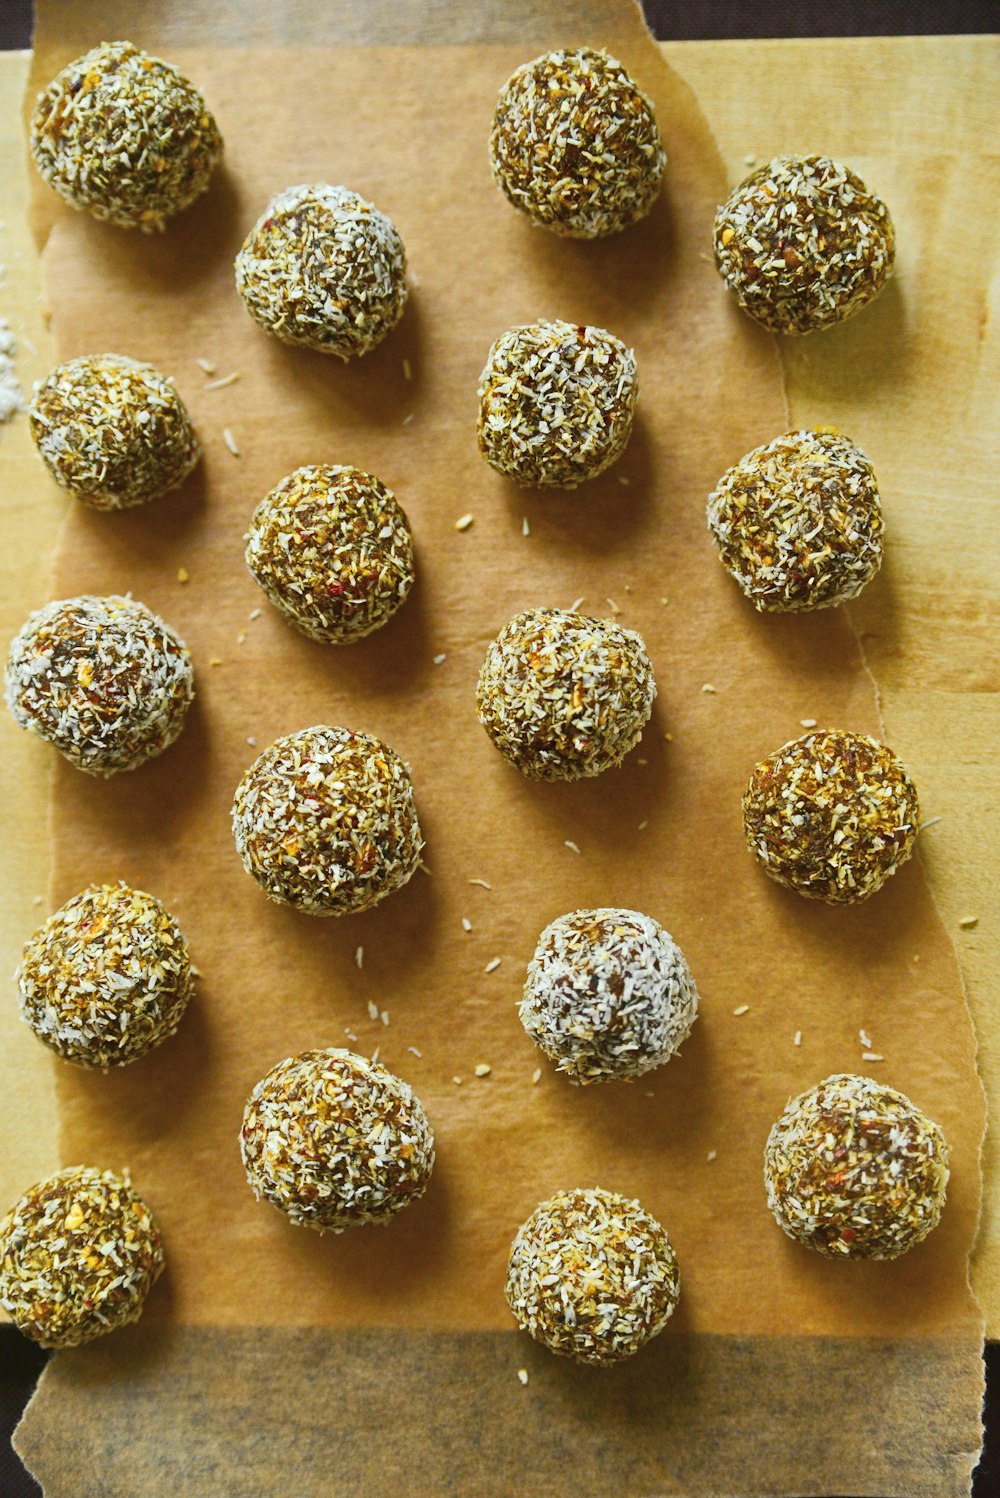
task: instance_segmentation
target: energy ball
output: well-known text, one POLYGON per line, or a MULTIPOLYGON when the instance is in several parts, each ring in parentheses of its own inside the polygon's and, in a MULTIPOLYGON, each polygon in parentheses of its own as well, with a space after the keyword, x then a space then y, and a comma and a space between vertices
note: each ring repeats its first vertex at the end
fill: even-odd
POLYGON ((895 253, 895 231, 886 205, 850 170, 824 156, 777 157, 738 185, 717 212, 714 231, 715 258, 722 278, 745 312, 772 332, 802 335, 847 319, 877 296, 892 270, 895 253))
POLYGON ((680 1286, 676 1256, 664 1228, 635 1201, 597 1188, 560 1192, 538 1206, 518 1230, 509 1253, 505 1296, 518 1325, 551 1351, 587 1364, 609 1366, 628 1358, 662 1330, 678 1303, 680 1286))
POLYGON ((377 478, 351 466, 323 465, 300 467, 281 481, 256 508, 246 539, 246 564, 270 601, 298 631, 317 641, 345 644, 364 637, 384 625, 406 599, 414 578, 412 540, 407 517, 391 491, 377 478))
POLYGON ((344 728, 318 725, 278 739, 254 761, 238 786, 232 807, 232 825, 237 848, 246 869, 271 899, 316 916, 337 916, 364 911, 407 882, 419 864, 422 844, 412 783, 401 757, 375 737, 344 728))
POLYGON ((758 611, 787 612, 832 607, 858 595, 881 567, 883 521, 874 470, 865 455, 844 436, 829 428, 792 432, 752 451, 724 474, 708 501, 708 525, 725 566, 758 611))
POLYGON ((194 693, 190 654, 181 639, 147 607, 127 597, 80 597, 53 602, 31 615, 12 643, 6 667, 7 703, 16 723, 50 742, 76 767, 102 777, 139 766, 168 747, 179 734, 194 693))
POLYGON ((125 1178, 92 1167, 76 1166, 59 1171, 31 1187, 14 1205, 0 1224, 0 1302, 23 1334, 46 1347, 71 1347, 85 1343, 138 1319, 148 1294, 164 1267, 161 1237, 149 1208, 125 1178))
POLYGON ((251 316, 261 327, 284 343, 306 347, 345 360, 368 353, 389 333, 401 317, 407 294, 405 252, 401 237, 392 221, 371 203, 345 187, 315 184, 293 186, 274 196, 244 242, 235 260, 236 286, 251 316))
POLYGON ((339 1233, 347 1228, 386 1221, 426 1191, 435 1159, 433 1135, 424 1110, 408 1085, 382 1065, 341 1048, 308 1051, 280 1062, 254 1088, 245 1109, 240 1145, 247 1176, 256 1197, 265 1199, 297 1225, 339 1233))
POLYGON ((193 989, 188 944, 173 918, 155 897, 121 883, 114 885, 92 885, 58 909, 26 943, 17 973, 22 1017, 40 1039, 63 1058, 84 1067, 106 1069, 134 1061, 175 1033, 193 989))
POLYGON ((637 86, 623 66, 606 52, 584 49, 546 53, 519 68, 500 91, 488 149, 494 177, 508 199, 535 223, 562 235, 587 239, 615 234, 647 215, 658 194, 666 161, 651 101, 637 86))
POLYGON ((806 897, 832 904, 857 903, 873 895, 912 853, 921 817, 916 790, 903 764, 891 750, 871 737, 834 729, 817 729, 786 744, 755 766, 743 797, 743 822, 748 845, 771 878, 806 897))
POLYGON ((769 1133, 765 1153, 765 1182, 768 1204, 784 1234, 826 1256, 859 1259, 895 1259, 919 1243, 939 1224, 949 1178, 947 1145, 939 1126, 924 1115, 904 1094, 863 1076, 835 1074, 791 1100, 769 1133))
POLYGON ((698 995, 688 962, 669 934, 652 917, 627 909, 599 908, 574 911, 555 920, 543 930, 529 968, 518 1014, 529 1036, 573 1083, 585 1084, 640 1076, 670 1059, 688 1036, 697 1015, 698 995))
POLYGON ((639 388, 634 354, 618 339, 603 329, 553 320, 511 328, 493 343, 480 378, 477 434, 480 453, 494 469, 523 486, 571 489, 603 472, 621 457, 630 438, 639 388))
POLYGON ((503 757, 531 779, 570 780, 597 775, 620 764, 640 738, 656 694, 652 668, 640 635, 612 623, 557 609, 535 609, 515 615, 489 647, 477 683, 477 709, 480 722, 503 757))
POLYGON ((31 120, 30 145, 39 173, 69 205, 120 227, 156 231, 205 191, 223 150, 223 140, 199 90, 168 63, 150 56, 125 41, 102 43, 63 69, 39 98, 31 120))
POLYGON ((118 510, 143 504, 179 486, 198 462, 202 451, 186 409, 171 380, 150 365, 114 354, 78 358, 57 366, 36 388, 29 410, 29 427, 38 452, 55 481, 96 510, 118 510))

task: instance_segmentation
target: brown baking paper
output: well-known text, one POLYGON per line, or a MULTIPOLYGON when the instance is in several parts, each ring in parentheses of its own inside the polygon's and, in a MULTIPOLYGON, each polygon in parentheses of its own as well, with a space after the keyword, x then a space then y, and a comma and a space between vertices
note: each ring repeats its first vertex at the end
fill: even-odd
MULTIPOLYGON (((157 762, 102 784, 59 764, 55 775, 53 904, 93 879, 123 878, 160 895, 181 921, 204 977, 179 1034, 151 1057, 109 1078, 58 1069, 62 1157, 129 1168, 164 1228, 170 1266, 139 1327, 53 1363, 20 1430, 19 1447, 52 1496, 79 1492, 81 1467, 109 1494, 392 1493, 964 1494, 979 1434, 981 1324, 965 1276, 977 1216, 983 1112, 971 1028, 954 961, 916 859, 872 902, 852 911, 812 906, 767 881, 741 844, 739 794, 753 761, 798 732, 801 718, 878 732, 875 694, 844 611, 790 619, 757 618, 719 566, 704 526, 704 499, 724 466, 786 426, 776 347, 725 301, 708 253, 710 217, 725 187, 713 142, 691 94, 661 62, 631 5, 524 8, 515 37, 490 9, 452 44, 417 45, 422 8, 396 10, 395 45, 323 45, 322 23, 243 48, 187 50, 170 11, 170 57, 201 84, 227 138, 226 166, 208 195, 160 238, 124 235, 48 202, 47 282, 60 358, 106 349, 148 359, 175 376, 206 446, 205 462, 180 494, 139 513, 72 513, 59 550, 56 593, 132 591, 182 632, 193 650, 199 695, 181 740, 157 762), (237 860, 227 822, 234 786, 256 753, 276 736, 324 720, 377 733, 412 763, 430 870, 364 917, 323 922, 268 904, 237 860), (788 1243, 766 1212, 761 1177, 762 1142, 787 1097, 834 1071, 861 1070, 861 1027, 887 1059, 876 1071, 941 1122, 953 1147, 953 1180, 942 1228, 898 1264, 831 1264, 788 1243), (439 1159, 428 1195, 387 1228, 319 1238, 253 1201, 235 1143, 246 1093, 277 1059, 303 1048, 347 1043, 380 1056, 414 1085, 435 1126, 439 1159), (493 187, 484 152, 495 92, 519 61, 551 45, 606 44, 653 95, 670 160, 664 193, 647 222, 604 244, 567 243, 529 227, 493 187), (658 916, 686 950, 703 996, 702 1015, 679 1060, 635 1085, 573 1089, 539 1062, 513 1007, 540 927, 564 910, 611 902, 658 916), (616 613, 646 638, 660 689, 651 725, 624 768, 589 784, 532 785, 502 761, 476 722, 473 685, 487 642, 517 609, 580 599, 584 612, 616 613), (682 1262, 683 1303, 664 1337, 611 1375, 559 1364, 512 1331, 502 1291, 509 1238, 536 1201, 562 1186, 598 1184, 636 1196, 667 1226, 682 1262), (420 578, 403 611, 378 635, 343 651, 301 640, 270 609, 243 567, 241 536, 254 505, 293 466, 348 461, 379 474, 401 498, 414 526, 420 578), (232 286, 232 256, 271 192, 310 179, 348 183, 391 214, 407 243, 413 290, 401 327, 354 367, 277 345, 248 319, 232 286), (503 328, 541 315, 605 325, 635 346, 642 385, 637 431, 620 465, 578 493, 554 497, 514 489, 481 463, 474 440, 476 380, 490 342, 503 328), (240 381, 208 391, 198 357, 240 381)), ((112 8, 41 6, 37 84, 104 34, 160 45, 154 13, 126 29, 112 8)), ((205 36, 185 6, 189 37, 217 44, 226 7, 205 36)))

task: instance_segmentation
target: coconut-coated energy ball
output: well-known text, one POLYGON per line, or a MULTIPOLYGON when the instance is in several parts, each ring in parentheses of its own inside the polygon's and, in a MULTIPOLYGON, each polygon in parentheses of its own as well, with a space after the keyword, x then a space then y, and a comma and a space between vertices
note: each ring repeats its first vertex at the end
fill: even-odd
POLYGON ((698 1011, 698 993, 686 958, 668 933, 653 918, 636 911, 617 908, 580 909, 554 920, 542 933, 529 967, 519 1012, 524 1029, 544 1053, 552 1059, 572 1083, 585 1084, 640 1076, 670 1059, 689 1035, 698 1011))
POLYGON ((877 296, 894 267, 895 235, 888 208, 855 173, 825 156, 779 156, 750 175, 717 211, 714 232, 715 259, 722 278, 744 311, 774 333, 802 335, 847 319, 877 296))
POLYGON ((939 1224, 949 1178, 947 1145, 939 1126, 924 1115, 904 1094, 860 1075, 833 1075, 791 1100, 769 1133, 765 1153, 765 1182, 768 1204, 779 1226, 790 1238, 825 1255, 855 1259, 895 1259, 923 1240, 939 1224))
POLYGON ((414 578, 413 546, 408 520, 392 492, 377 478, 351 466, 315 465, 299 468, 282 480, 259 504, 250 522, 245 554, 248 567, 270 601, 297 630, 315 640, 343 644, 365 637, 386 623, 406 599, 414 578))
POLYGON ((255 1195, 282 1211, 294 1224, 337 1233, 369 1223, 383 1223, 425 1192, 435 1160, 433 1135, 424 1110, 408 1085, 382 1065, 341 1048, 305 1052, 280 1062, 255 1087, 245 1107, 240 1146, 247 1177, 255 1195))
POLYGON ((723 475, 708 501, 708 524, 724 565, 758 611, 787 612, 832 607, 858 595, 879 570, 882 559, 883 520, 875 475, 869 460, 848 438, 829 428, 791 432, 751 451, 723 475))
POLYGON ((0 1302, 23 1334, 46 1347, 69 1347, 86 1343, 140 1317, 147 1295, 165 1266, 161 1238, 150 1209, 125 1177, 91 1167, 77 1166, 62 1170, 35 1184, 17 1201, 0 1224, 0 1302))
POLYGON ((503 757, 530 778, 568 781, 593 776, 619 765, 640 738, 656 694, 652 668, 640 635, 612 623, 557 609, 535 609, 515 615, 490 645, 478 678, 477 707, 480 722, 503 757))
POLYGON ((151 57, 124 40, 101 44, 63 69, 39 98, 31 120, 30 146, 40 174, 68 204, 121 227, 155 231, 205 191, 223 150, 222 136, 200 92, 190 81, 161 59, 151 57))
POLYGON ((306 184, 290 187, 274 196, 245 240, 235 261, 236 285, 249 313, 262 328, 285 343, 310 348, 345 360, 370 352, 400 320, 407 295, 405 250, 393 221, 364 198, 344 187, 325 184, 306 184))
POLYGON ((873 895, 912 853, 919 826, 920 814, 916 790, 903 764, 891 750, 873 738, 836 729, 816 729, 788 743, 755 766, 743 797, 744 829, 748 845, 771 878, 802 895, 834 904, 857 903, 873 895))
POLYGON ((6 700, 16 723, 50 742, 75 766, 100 777, 135 768, 163 751, 178 737, 194 694, 192 665, 186 645, 165 623, 143 605, 127 597, 81 597, 53 602, 30 616, 11 645, 6 668, 6 700))
POLYGON ((630 438, 639 388, 634 353, 605 329, 552 320, 511 328, 493 343, 480 378, 477 433, 480 453, 501 474, 524 486, 571 489, 603 472, 622 456, 630 438))
POLYGON ((588 239, 617 233, 648 213, 658 194, 666 161, 651 101, 638 87, 620 62, 605 52, 586 48, 548 52, 519 67, 500 91, 489 146, 491 168, 499 186, 511 202, 538 224, 562 235, 588 239))
POLYGON ((80 357, 59 365, 36 387, 29 411, 29 427, 38 452, 55 481, 92 508, 114 511, 143 504, 179 486, 199 460, 201 449, 187 411, 173 383, 152 366, 117 354, 80 357))
POLYGON ((679 1301, 680 1283, 676 1256, 664 1228, 634 1200, 597 1188, 560 1192, 538 1206, 520 1227, 510 1249, 506 1285, 506 1299, 519 1326, 552 1352, 589 1364, 608 1367, 631 1356, 662 1330, 679 1301))

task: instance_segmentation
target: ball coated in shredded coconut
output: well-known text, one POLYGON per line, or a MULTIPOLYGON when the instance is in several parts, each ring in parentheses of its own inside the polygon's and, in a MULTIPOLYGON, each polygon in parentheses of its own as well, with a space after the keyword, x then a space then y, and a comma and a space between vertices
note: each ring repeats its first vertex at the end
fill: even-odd
POLYGON ((45 380, 38 383, 28 412, 31 434, 41 457, 55 481, 94 509, 120 510, 145 503, 179 486, 199 460, 201 449, 186 409, 171 380, 150 365, 116 354, 80 357, 57 366, 45 380))
POLYGON ((434 1139, 426 1114, 408 1084, 378 1063, 340 1048, 309 1051, 282 1061, 256 1085, 246 1105, 240 1142, 247 1178, 255 1194, 283 1212, 295 1224, 338 1233, 350 1227, 385 1222, 426 1190, 434 1163, 434 1139))
POLYGON ((128 598, 84 596, 53 602, 30 616, 11 645, 6 668, 6 700, 16 723, 52 743, 75 766, 100 777, 135 768, 170 745, 180 732, 194 692, 191 662, 186 646, 166 624, 142 604, 128 598))
POLYGON ((162 1240, 150 1210, 128 1181, 111 1172, 77 1165, 60 1171, 30 1187, 0 1222, 0 1302, 23 1334, 46 1347, 71 1347, 85 1343, 138 1319, 148 1294, 164 1267, 162 1240))
POLYGON ((553 921, 542 933, 529 967, 519 1013, 527 1034, 573 1083, 585 1084, 640 1076, 670 1059, 688 1036, 697 1015, 698 995, 687 961, 673 939, 654 919, 637 911, 605 907, 575 911, 553 921))
POLYGON ((344 187, 323 184, 293 186, 275 195, 245 240, 235 260, 236 286, 251 316, 265 330, 283 342, 329 353, 344 360, 369 353, 391 330, 400 319, 407 296, 405 250, 394 223, 364 198, 344 187))
POLYGON ((664 1228, 634 1200, 599 1189, 563 1191, 541 1203, 519 1228, 510 1250, 505 1295, 518 1325, 554 1353, 593 1365, 610 1366, 634 1354, 663 1328, 679 1302, 680 1282, 676 1256, 664 1228))
POLYGON ((639 388, 634 353, 605 329, 552 320, 511 328, 493 343, 480 378, 477 434, 481 455, 500 473, 524 486, 571 489, 603 472, 620 458, 630 438, 639 388))
POLYGON ((246 565, 266 595, 292 625, 313 640, 350 644, 384 625, 406 599, 414 578, 412 540, 406 515, 390 490, 375 477, 351 466, 323 465, 299 468, 282 480, 256 508, 246 540, 246 565))
POLYGON ((250 767, 237 788, 231 815, 236 846, 246 868, 271 899, 319 917, 352 914, 369 908, 408 881, 419 864, 422 844, 413 788, 406 766, 396 753, 373 736, 344 728, 319 725, 276 740, 250 767))
POLYGON ((824 156, 782 156, 757 170, 733 190, 716 215, 714 234, 715 257, 722 279, 745 311, 772 332, 802 335, 847 319, 876 297, 893 269, 896 237, 887 207, 855 173, 824 156))
POLYGON ((949 1178, 947 1145, 939 1126, 924 1115, 904 1094, 860 1075, 833 1075, 791 1100, 769 1133, 765 1153, 765 1182, 768 1204, 779 1226, 788 1236, 823 1255, 856 1259, 895 1259, 923 1240, 939 1224, 949 1178))
POLYGON ((198 88, 166 62, 150 56, 124 41, 102 43, 63 69, 39 98, 31 120, 30 146, 40 174, 68 204, 121 227, 155 231, 205 191, 223 150, 222 136, 198 88))
POLYGON ((834 729, 816 729, 786 744, 755 766, 743 797, 744 830, 749 846, 771 878, 805 896, 834 904, 856 903, 873 895, 912 853, 921 817, 916 790, 903 764, 891 750, 871 737, 834 729))
POLYGON ((612 623, 556 609, 535 609, 515 615, 488 648, 476 688, 479 720, 501 754, 528 777, 549 780, 569 780, 594 776, 620 764, 641 737, 656 694, 652 668, 640 635, 612 623))
POLYGON ((651 102, 617 60, 606 52, 584 49, 548 52, 519 67, 500 91, 489 146, 491 168, 499 186, 511 202, 538 224, 562 235, 588 239, 617 233, 647 215, 659 192, 666 160, 651 102))

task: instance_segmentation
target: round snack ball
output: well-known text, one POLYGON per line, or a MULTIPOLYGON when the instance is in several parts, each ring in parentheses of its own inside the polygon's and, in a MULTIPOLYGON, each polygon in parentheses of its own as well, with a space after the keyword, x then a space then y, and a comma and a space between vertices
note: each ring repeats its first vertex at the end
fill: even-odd
POLYGON ((607 52, 584 49, 546 53, 520 67, 500 90, 489 147, 493 177, 510 201, 534 221, 558 234, 587 239, 614 234, 647 215, 657 195, 666 162, 651 101, 637 86, 623 66, 607 52))
POLYGON ((916 790, 903 764, 892 751, 871 737, 834 729, 817 729, 789 742, 755 766, 743 797, 744 830, 749 846, 771 878, 806 897, 834 904, 856 903, 873 895, 912 853, 921 818, 916 790))
POLYGON ((408 1084, 378 1063, 342 1048, 308 1051, 280 1062, 256 1085, 246 1105, 240 1143, 248 1180, 256 1197, 269 1201, 295 1224, 338 1233, 350 1227, 385 1222, 426 1190, 434 1163, 434 1139, 426 1114, 408 1084))
POLYGON ((676 1055, 697 1017, 698 995, 688 963, 679 947, 657 921, 635 910, 599 908, 574 911, 555 920, 543 930, 528 970, 519 1012, 523 1026, 536 1045, 565 1072, 570 1082, 583 1084, 640 1076, 676 1055))
POLYGON ((36 388, 29 412, 29 425, 36 448, 54 480, 96 510, 116 510, 141 505, 180 485, 197 463, 202 452, 187 411, 172 382, 152 366, 117 354, 80 357, 59 365, 36 388))
POLYGON ((22 1017, 40 1039, 63 1058, 85 1067, 105 1069, 134 1061, 176 1032, 193 988, 188 944, 173 918, 155 897, 121 883, 114 885, 92 885, 60 907, 26 943, 17 975, 22 1017))
POLYGON ((401 757, 373 736, 344 728, 318 725, 278 739, 254 761, 238 786, 232 807, 232 824, 237 848, 245 867, 271 899, 317 916, 336 916, 364 911, 407 882, 419 864, 422 844, 412 783, 401 757))
POLYGON ((708 524, 724 564, 757 610, 778 612, 809 610, 835 606, 858 595, 881 567, 883 519, 874 471, 865 455, 844 436, 829 428, 791 432, 751 451, 723 475, 708 502, 708 524))
POLYGON ((571 489, 599 475, 620 458, 629 440, 639 388, 634 354, 621 341, 603 329, 553 320, 511 328, 493 343, 479 381, 478 447, 484 458, 500 473, 524 486, 571 489))
POLYGON ((298 468, 279 483, 256 508, 246 539, 246 564, 268 598, 294 627, 314 640, 344 644, 362 638, 385 624, 407 598, 414 577, 412 540, 407 517, 391 491, 377 478, 351 466, 317 465, 298 468))
POLYGON ((190 654, 178 636, 145 606, 127 597, 81 597, 53 602, 30 616, 12 643, 6 667, 6 700, 16 723, 49 741, 77 767, 100 777, 135 768, 168 747, 179 734, 194 693, 190 654))
POLYGON ((262 328, 285 343, 307 347, 345 360, 368 353, 389 333, 401 317, 407 294, 405 252, 401 237, 392 221, 364 198, 342 186, 309 184, 290 187, 274 196, 244 242, 235 260, 236 286, 251 316, 262 328))
POLYGON ((714 231, 715 258, 724 282, 748 314, 774 333, 805 334, 847 319, 877 296, 891 272, 895 254, 895 234, 887 207, 853 172, 825 156, 784 156, 775 158, 736 187, 717 213, 714 231))
POLYGON ((30 145, 39 173, 68 204, 123 228, 162 229, 167 219, 183 209, 205 191, 223 150, 223 140, 199 90, 171 66, 123 41, 100 44, 62 70, 38 100, 31 122, 30 145))
POLYGON ((148 1294, 164 1267, 161 1237, 149 1208, 128 1181, 113 1173, 82 1165, 61 1170, 32 1186, 13 1206, 0 1224, 0 1302, 23 1334, 46 1347, 70 1347, 85 1343, 138 1319, 148 1294))
POLYGON ((858 1259, 894 1259, 918 1244, 937 1226, 944 1206, 949 1175, 947 1145, 939 1126, 926 1117, 904 1094, 863 1076, 835 1074, 791 1100, 769 1133, 765 1153, 765 1182, 768 1204, 779 1226, 790 1238, 825 1255, 858 1259))
POLYGON ((477 708, 480 722, 501 754, 528 777, 549 780, 570 780, 594 776, 620 764, 640 738, 656 694, 652 668, 640 635, 612 623, 557 609, 535 609, 515 615, 489 647, 477 683, 477 708))
POLYGON ((510 1246, 505 1296, 518 1325, 554 1353, 593 1365, 610 1366, 634 1354, 663 1329, 678 1303, 680 1286, 676 1256, 664 1228, 635 1201, 601 1189, 562 1191, 539 1205, 521 1226, 510 1246))

